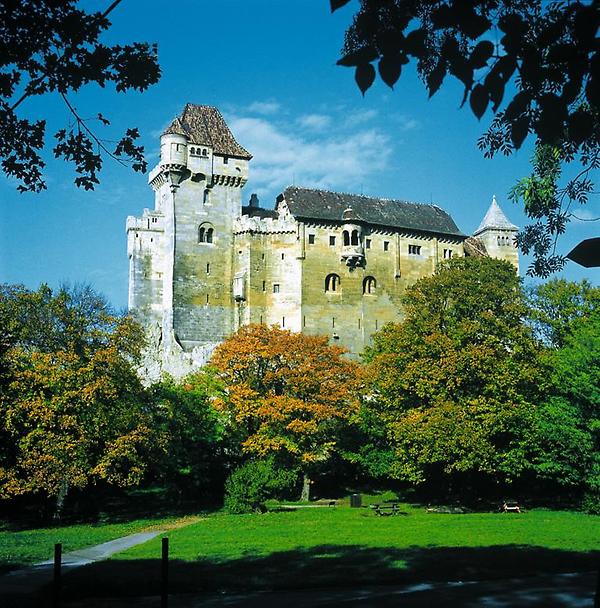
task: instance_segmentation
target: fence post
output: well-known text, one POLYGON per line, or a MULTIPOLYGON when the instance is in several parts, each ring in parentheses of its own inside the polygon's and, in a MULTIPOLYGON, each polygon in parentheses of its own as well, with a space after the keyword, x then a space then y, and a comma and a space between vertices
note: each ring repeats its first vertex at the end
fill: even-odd
POLYGON ((53 581, 53 608, 58 608, 60 603, 61 579, 62 550, 62 543, 56 543, 54 547, 54 558, 53 581))
POLYGON ((168 608, 168 570, 169 548, 169 541, 167 537, 163 537, 162 540, 161 572, 161 608, 168 608))

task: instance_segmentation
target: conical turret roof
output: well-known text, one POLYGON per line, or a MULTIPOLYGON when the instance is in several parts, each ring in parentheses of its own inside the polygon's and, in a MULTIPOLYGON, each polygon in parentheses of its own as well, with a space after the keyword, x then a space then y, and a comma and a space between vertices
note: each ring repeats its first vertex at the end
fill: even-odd
POLYGON ((495 229, 517 231, 518 227, 510 222, 498 204, 494 195, 490 206, 480 225, 474 233, 475 236, 488 229, 495 229))

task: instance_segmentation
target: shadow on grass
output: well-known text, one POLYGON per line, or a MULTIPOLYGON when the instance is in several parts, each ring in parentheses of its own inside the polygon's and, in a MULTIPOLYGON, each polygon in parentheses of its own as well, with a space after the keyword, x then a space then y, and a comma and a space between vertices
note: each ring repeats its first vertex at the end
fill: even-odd
MULTIPOLYGON (((308 548, 262 555, 251 554, 235 559, 200 558, 195 562, 172 560, 169 564, 169 585, 171 593, 189 593, 209 591, 234 591, 300 589, 327 587, 349 587, 386 584, 400 585, 426 581, 485 580, 552 574, 562 572, 592 571, 596 569, 600 552, 585 553, 518 545, 460 548, 441 547, 400 549, 392 548, 369 548, 358 546, 324 545, 308 548)), ((160 560, 114 560, 95 564, 73 571, 64 577, 65 598, 81 600, 87 597, 126 597, 158 594, 160 589, 160 560)))

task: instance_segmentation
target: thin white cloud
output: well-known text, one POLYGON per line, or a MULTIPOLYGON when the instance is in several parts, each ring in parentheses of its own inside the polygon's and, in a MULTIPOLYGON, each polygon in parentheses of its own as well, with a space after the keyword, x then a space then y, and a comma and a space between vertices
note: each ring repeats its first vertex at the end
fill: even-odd
POLYGON ((372 109, 359 112, 353 112, 348 114, 345 121, 346 126, 352 128, 360 126, 371 122, 378 117, 378 113, 376 109, 372 109))
POLYGON ((256 101, 249 105, 247 109, 250 113, 253 113, 261 115, 272 115, 277 113, 280 111, 281 107, 279 103, 272 101, 266 102, 262 102, 256 101))
POLYGON ((392 148, 389 137, 375 128, 368 128, 350 131, 339 128, 317 133, 299 134, 289 127, 288 121, 282 129, 276 122, 263 118, 256 118, 237 115, 230 118, 228 124, 238 140, 253 154, 250 179, 252 187, 259 194, 266 194, 272 197, 292 183, 304 186, 347 191, 357 190, 370 178, 384 170, 391 154, 392 148))
POLYGON ((331 117, 327 115, 321 114, 309 114, 301 116, 298 120, 298 124, 302 127, 312 130, 318 131, 328 127, 331 123, 331 117))

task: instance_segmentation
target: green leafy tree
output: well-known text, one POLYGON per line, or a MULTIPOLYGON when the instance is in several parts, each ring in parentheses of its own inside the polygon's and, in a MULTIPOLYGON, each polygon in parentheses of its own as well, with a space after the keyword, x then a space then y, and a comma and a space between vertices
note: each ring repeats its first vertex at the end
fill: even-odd
POLYGON ((25 101, 31 97, 53 94, 61 98, 73 119, 71 126, 59 130, 55 135, 54 155, 74 164, 76 173, 75 184, 87 190, 93 189, 103 162, 103 156, 108 156, 141 172, 147 170, 142 147, 135 143, 140 134, 136 128, 129 128, 116 145, 97 135, 96 130, 110 124, 107 118, 96 110, 94 119, 83 119, 69 98, 69 93, 79 91, 83 86, 94 83, 102 87, 113 85, 117 92, 144 90, 158 81, 160 75, 156 46, 145 42, 110 46, 101 41, 101 35, 110 28, 109 14, 120 4, 120 0, 108 3, 104 11, 89 12, 76 0, 10 0, 0 4, 0 157, 3 173, 18 180, 18 190, 38 192, 47 187, 43 177, 44 162, 41 155, 46 139, 46 121, 42 118, 35 120, 18 115, 25 101))
MULTIPOLYGON (((555 251, 556 238, 565 231, 574 204, 585 204, 594 187, 589 177, 600 165, 600 55, 597 42, 597 32, 600 25, 600 8, 597 2, 557 2, 498 0, 476 0, 465 2, 450 0, 361 0, 360 7, 347 31, 339 65, 354 68, 357 85, 364 94, 377 78, 376 63, 381 80, 392 87, 400 80, 404 66, 413 61, 431 97, 439 90, 446 78, 456 78, 464 88, 462 106, 468 101, 473 114, 480 120, 489 108, 494 116, 488 130, 477 143, 489 159, 499 152, 508 155, 520 148, 530 133, 536 138, 537 146, 533 175, 519 183, 513 192, 514 199, 523 201, 526 213, 534 222, 516 237, 520 248, 535 255, 530 273, 545 276, 564 265, 564 258, 555 251), (559 187, 560 165, 577 160, 581 171, 563 187, 559 187), (550 158, 553 168, 545 165, 550 158)), ((349 0, 330 0, 332 11, 348 4, 349 0)))
POLYGON ((544 405, 546 412, 543 423, 548 429, 552 415, 560 416, 552 431, 553 435, 543 441, 539 467, 560 466, 561 470, 558 478, 574 486, 583 487, 595 497, 596 505, 600 504, 600 289, 591 287, 588 282, 574 283, 563 281, 552 281, 535 289, 536 314, 543 324, 553 346, 548 352, 553 398, 544 405))
POLYGON ((223 396, 223 389, 220 383, 209 370, 201 370, 178 382, 168 378, 150 387, 150 400, 153 406, 153 427, 164 439, 164 450, 159 453, 155 474, 164 483, 179 495, 205 496, 211 492, 221 491, 227 468, 237 454, 235 448, 229 443, 222 417, 214 406, 215 399, 223 396))
POLYGON ((20 496, 38 497, 55 500, 55 515, 59 516, 70 491, 98 483, 125 487, 139 484, 145 473, 149 456, 157 441, 150 414, 144 406, 144 390, 134 368, 143 341, 141 328, 129 318, 114 316, 104 300, 90 289, 61 289, 56 295, 44 285, 36 293, 19 287, 4 286, 0 294, 0 330, 4 330, 6 346, 2 359, 3 373, 0 395, 0 497, 5 499, 20 496))
POLYGON ((367 357, 375 397, 373 405, 387 423, 389 436, 395 449, 395 459, 391 469, 394 476, 416 483, 448 482, 470 484, 511 482, 531 470, 530 452, 535 420, 533 405, 543 393, 544 377, 537 344, 524 320, 526 305, 519 279, 511 265, 503 261, 487 258, 460 258, 440 266, 434 276, 421 279, 407 291, 403 300, 405 318, 402 323, 388 325, 375 335, 373 347, 368 350, 367 357))

